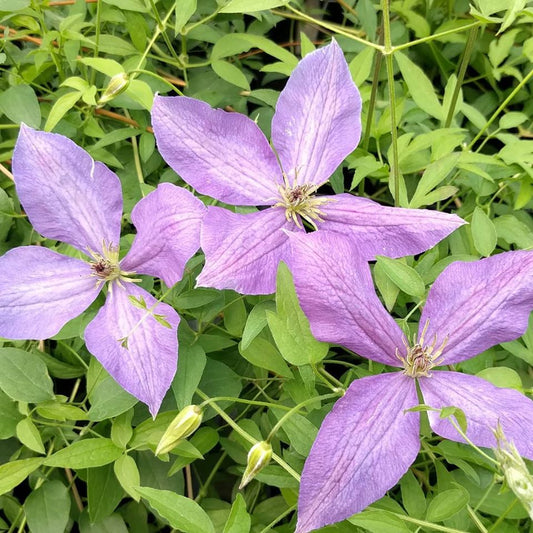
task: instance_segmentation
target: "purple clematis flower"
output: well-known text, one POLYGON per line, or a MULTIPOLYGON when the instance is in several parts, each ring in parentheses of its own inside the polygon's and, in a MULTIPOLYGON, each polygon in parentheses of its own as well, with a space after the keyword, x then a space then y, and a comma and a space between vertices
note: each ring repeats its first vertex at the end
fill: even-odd
POLYGON ((359 142, 361 131, 361 99, 340 48, 334 40, 330 45, 308 54, 295 69, 279 97, 272 123, 272 149, 257 124, 244 115, 211 108, 207 103, 189 97, 156 97, 152 110, 152 120, 159 151, 170 166, 188 183, 200 192, 228 204, 270 207, 253 213, 241 214, 218 207, 209 207, 201 230, 201 246, 205 254, 205 266, 198 279, 198 285, 224 289, 228 288, 248 294, 267 294, 275 291, 276 272, 280 260, 289 260, 290 250, 286 231, 303 232, 302 219, 315 229, 338 231, 352 236, 365 259, 371 260, 378 254, 396 257, 424 252, 463 223, 459 217, 434 211, 384 207, 368 199, 342 194, 334 196, 316 196, 315 193, 359 142))
POLYGON ((0 336, 13 339, 45 339, 57 334, 64 324, 81 313, 94 301, 105 283, 108 288, 106 303, 85 330, 85 340, 88 349, 122 387, 149 406, 154 417, 175 374, 177 363, 177 328, 180 318, 173 309, 136 285, 135 273, 159 276, 170 287, 181 278, 186 261, 198 250, 201 219, 205 212, 203 203, 186 190, 170 184, 162 184, 138 203, 130 215, 138 233, 125 259, 119 260, 119 244, 122 209, 121 185, 118 177, 103 164, 92 159, 89 154, 70 140, 58 134, 39 132, 22 125, 13 156, 13 169, 17 194, 34 228, 45 237, 66 242, 87 256, 86 260, 61 255, 45 247, 25 246, 10 250, 0 258, 0 336))
MULTIPOLYGON (((361 356, 388 365, 403 368, 402 372, 386 373, 355 380, 325 418, 304 466, 300 488, 297 533, 304 533, 351 516, 383 496, 385 492, 396 484, 416 458, 419 451, 419 412, 407 411, 418 404, 416 383, 420 388, 424 403, 436 409, 454 405, 465 413, 467 421, 467 437, 477 446, 496 447, 495 430, 498 424, 524 457, 533 459, 533 402, 518 391, 497 387, 480 378, 456 372, 432 369, 436 366, 452 364, 468 359, 497 344, 517 338, 527 330, 529 313, 533 308, 533 251, 512 251, 470 263, 456 262, 445 269, 431 287, 421 318, 418 339, 410 347, 399 327, 382 305, 375 293, 368 264, 341 235, 318 232, 310 235, 289 237, 293 248, 291 267, 298 296, 317 339, 346 346, 361 356)), ((463 442, 462 437, 448 419, 441 419, 438 412, 428 411, 429 421, 434 432, 448 439, 463 442)))

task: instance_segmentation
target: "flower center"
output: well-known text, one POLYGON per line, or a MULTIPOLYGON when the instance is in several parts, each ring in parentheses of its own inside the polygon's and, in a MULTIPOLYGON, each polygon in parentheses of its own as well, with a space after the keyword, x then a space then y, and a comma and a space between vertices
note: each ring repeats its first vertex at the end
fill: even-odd
POLYGON ((292 221, 299 227, 303 227, 301 223, 300 217, 306 220, 314 229, 318 229, 315 221, 322 222, 324 214, 319 207, 331 200, 330 199, 317 197, 314 194, 319 186, 308 184, 290 186, 287 177, 284 175, 285 186, 279 186, 279 190, 281 198, 273 207, 281 207, 285 208, 285 214, 287 221, 292 221))
POLYGON ((403 373, 411 377, 415 378, 423 376, 428 377, 432 376, 430 372, 432 368, 440 364, 442 352, 447 344, 448 338, 445 338, 441 345, 436 350, 437 340, 436 334, 431 344, 427 345, 424 342, 425 334, 429 325, 429 321, 427 321, 424 327, 421 335, 419 341, 413 340, 413 347, 409 346, 406 339, 404 343, 407 349, 407 355, 404 357, 400 355, 398 349, 396 349, 396 357, 403 363, 404 367, 403 373))
POLYGON ((89 251, 94 260, 89 262, 92 271, 91 275, 97 278, 97 285, 117 280, 128 281, 138 281, 127 279, 125 277, 135 273, 122 271, 120 268, 119 259, 119 247, 104 242, 102 247, 103 253, 101 254, 97 252, 89 251))

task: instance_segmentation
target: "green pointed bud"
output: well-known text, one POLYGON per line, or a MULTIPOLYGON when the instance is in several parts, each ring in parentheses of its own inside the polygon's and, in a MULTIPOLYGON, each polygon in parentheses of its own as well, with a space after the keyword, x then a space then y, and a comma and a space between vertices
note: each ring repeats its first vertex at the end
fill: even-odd
POLYGON ((106 103, 114 98, 123 92, 128 88, 130 82, 129 77, 124 71, 113 76, 110 80, 107 87, 96 104, 100 106, 106 103))
POLYGON ((179 441, 186 438, 196 431, 202 422, 203 411, 198 405, 189 405, 181 410, 176 417, 172 421, 163 435, 158 445, 155 454, 159 455, 163 453, 167 453, 175 447, 179 441))
POLYGON ((272 456, 272 446, 267 441, 262 441, 255 444, 250 450, 247 457, 247 466, 242 479, 239 489, 243 488, 269 463, 272 456))

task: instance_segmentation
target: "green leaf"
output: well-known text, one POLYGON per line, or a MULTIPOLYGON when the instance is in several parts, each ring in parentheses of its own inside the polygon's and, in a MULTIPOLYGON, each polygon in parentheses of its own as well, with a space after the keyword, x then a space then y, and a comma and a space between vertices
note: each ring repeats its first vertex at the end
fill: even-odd
POLYGON ((202 377, 206 364, 206 356, 204 350, 197 344, 190 346, 185 343, 180 342, 178 365, 178 369, 172 384, 172 389, 178 408, 181 409, 190 404, 196 389, 202 377))
POLYGON ((132 407, 137 403, 137 399, 127 392, 110 376, 106 375, 102 381, 98 382, 89 396, 91 407, 87 414, 89 420, 96 421, 104 420, 118 415, 126 411, 132 407))
POLYGON ((395 285, 401 290, 407 294, 418 297, 422 297, 425 292, 425 285, 420 275, 411 267, 410 267, 401 260, 390 259, 390 258, 383 256, 377 256, 377 260, 384 272, 395 285))
POLYGON ((55 453, 45 460, 44 464, 48 466, 77 469, 84 468, 98 467, 113 462, 122 454, 122 450, 115 445, 109 438, 92 438, 75 442, 67 447, 55 453))
POLYGON ((216 60, 246 52, 255 47, 278 59, 283 63, 291 70, 298 64, 298 59, 294 55, 284 48, 276 44, 266 37, 259 35, 239 33, 233 33, 222 36, 214 45, 211 56, 211 60, 216 60))
POLYGON ((394 306, 400 290, 398 287, 390 278, 386 273, 383 267, 383 263, 376 262, 373 271, 374 282, 380 293, 387 309, 390 312, 394 306))
POLYGON ((260 337, 256 337, 244 350, 239 346, 239 351, 244 358, 254 365, 271 371, 281 376, 290 378, 292 377, 292 373, 279 352, 267 339, 260 337))
POLYGON ((78 407, 69 404, 61 403, 58 401, 47 401, 40 403, 37 407, 37 411, 40 416, 53 420, 58 420, 62 421, 69 420, 87 420, 87 413, 78 407))
POLYGON ((460 155, 459 151, 456 153, 451 153, 428 165, 418 183, 417 188, 408 206, 412 208, 417 208, 424 205, 424 197, 445 179, 456 166, 460 155))
POLYGON ((246 509, 246 503, 241 493, 238 492, 232 505, 230 513, 224 527, 223 533, 249 533, 251 526, 251 518, 246 509))
POLYGON ((318 362, 328 354, 329 345, 318 341, 312 335, 309 323, 299 304, 291 274, 287 266, 282 261, 278 268, 277 277, 276 300, 277 314, 267 312, 267 320, 277 346, 285 360, 292 364, 301 365, 318 362))
POLYGON ((164 518, 169 522, 170 526, 185 533, 215 533, 215 529, 212 522, 206 512, 193 500, 188 498, 166 490, 160 490, 147 487, 138 487, 137 490, 142 497, 146 499, 153 508, 164 518))
POLYGON ((419 482, 411 470, 408 470, 401 479, 400 484, 402 499, 402 503, 409 515, 415 518, 421 519, 424 517, 426 510, 426 502, 424 494, 419 482))
MULTIPOLYGON (((112 77, 118 74, 126 72, 121 64, 114 60, 105 58, 97 58, 85 57, 79 59, 80 62, 92 68, 97 71, 102 73, 110 77, 112 77)), ((131 129, 127 130, 131 132, 131 129)))
POLYGON ((431 116, 439 120, 443 120, 443 112, 442 107, 436 95, 433 85, 422 69, 414 63, 402 52, 396 51, 394 55, 410 93, 417 106, 431 116))
POLYGON ((175 35, 178 35, 181 31, 183 27, 189 20, 195 12, 197 7, 197 0, 181 0, 180 2, 176 2, 175 9, 175 16, 174 29, 175 35))
POLYGON ((24 416, 19 411, 15 402, 8 397, 5 393, 0 390, 0 440, 7 439, 15 435, 16 433, 16 427, 18 423, 24 416))
POLYGON ((361 86, 370 76, 372 69, 375 49, 370 47, 365 47, 360 53, 355 56, 353 60, 349 64, 349 70, 354 82, 357 86, 361 86))
POLYGON ((222 13, 250 13, 258 11, 266 10, 281 6, 287 3, 290 0, 231 0, 219 11, 222 13))
POLYGON ((533 365, 533 351, 529 349, 525 346, 518 340, 514 340, 506 343, 501 343, 501 346, 515 356, 526 361, 529 365, 533 365))
POLYGON ((33 533, 52 533, 63 532, 68 524, 71 502, 70 493, 67 487, 57 480, 47 481, 28 496, 24 504, 24 510, 30 531, 33 533))
POLYGON ((122 499, 123 494, 123 490, 114 473, 113 466, 110 464, 97 468, 88 468, 87 477, 88 511, 92 523, 98 522, 111 515, 122 499))
POLYGON ((140 501, 140 496, 136 489, 140 484, 140 475, 135 460, 129 455, 123 454, 114 462, 114 472, 120 484, 127 494, 136 501, 140 501))
POLYGON ((20 421, 17 425, 16 430, 16 434, 21 443, 30 449, 41 454, 45 454, 45 450, 39 431, 29 416, 20 421))
POLYGON ((76 103, 80 99, 83 94, 79 91, 73 91, 60 96, 56 101, 52 107, 44 127, 45 132, 53 130, 58 123, 63 117, 76 103))
POLYGON ((241 350, 246 350, 250 344, 264 328, 267 324, 266 311, 275 311, 276 307, 273 301, 268 300, 255 305, 248 316, 242 335, 242 339, 240 345, 241 350))
POLYGON ((250 87, 249 83, 242 71, 242 70, 233 64, 223 60, 216 60, 211 63, 211 66, 217 75, 224 80, 236 86, 249 91, 250 87))
POLYGON ((247 311, 242 297, 237 297, 230 303, 226 307, 224 311, 224 327, 230 334, 237 337, 241 337, 247 318, 247 311))
MULTIPOLYGON (((295 413, 283 423, 282 428, 289 440, 289 442, 299 454, 305 457, 309 454, 312 445, 316 437, 318 430, 316 426, 301 414, 295 413)), ((285 411, 281 412, 280 410, 274 412, 278 420, 287 412, 285 411)))
POLYGON ((362 527, 367 531, 374 533, 410 533, 410 529, 405 524, 402 520, 386 510, 381 510, 368 509, 348 519, 349 522, 357 526, 362 527))
POLYGON ((114 444, 119 447, 125 449, 133 434, 133 430, 131 422, 133 415, 133 409, 130 409, 115 418, 112 423, 111 432, 111 438, 114 444))
POLYGON ((0 111, 6 115, 8 119, 15 123, 19 124, 24 123, 33 128, 40 128, 41 122, 41 113, 39 103, 34 90, 28 85, 19 85, 11 87, 0 93, 0 111))
POLYGON ((517 372, 511 368, 505 367, 501 367, 492 367, 486 368, 477 373, 477 376, 486 380, 498 387, 515 389, 523 392, 523 386, 521 378, 517 372))
POLYGON ((32 458, 28 459, 25 459, 13 461, 2 465, 0 465, 0 495, 5 494, 22 482, 25 478, 39 467, 43 462, 43 458, 32 458))
POLYGON ((54 398, 52 381, 48 374, 46 366, 36 355, 17 348, 0 348, 0 367, 2 370, 0 373, 0 388, 10 397, 15 400, 31 403, 38 403, 54 398))
POLYGON ((149 11, 149 10, 142 0, 103 0, 104 3, 110 5, 117 7, 124 10, 128 10, 132 11, 145 13, 149 11))
POLYGON ((426 517, 426 520, 430 522, 441 522, 450 518, 466 506, 469 501, 469 494, 464 488, 457 488, 443 491, 437 494, 429 504, 426 517))
POLYGON ((493 223, 486 213, 479 207, 476 207, 473 214, 470 227, 475 248, 483 256, 487 257, 492 253, 496 246, 497 242, 497 234, 496 229, 493 223))

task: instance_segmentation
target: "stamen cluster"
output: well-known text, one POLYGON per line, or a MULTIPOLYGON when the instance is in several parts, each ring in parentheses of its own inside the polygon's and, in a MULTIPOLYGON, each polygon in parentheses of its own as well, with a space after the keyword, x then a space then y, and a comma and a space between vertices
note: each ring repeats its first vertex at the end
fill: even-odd
POLYGON ((407 350, 407 355, 404 357, 399 354, 398 349, 396 349, 396 357, 401 361, 404 366, 403 374, 415 378, 423 376, 427 377, 431 376, 431 369, 439 365, 442 353, 448 340, 447 336, 436 351, 437 339, 436 334, 430 345, 425 345, 424 340, 425 334, 429 325, 429 321, 427 321, 424 327, 419 340, 413 339, 413 347, 409 346, 406 339, 403 339, 407 350))
POLYGON ((287 221, 292 221, 299 227, 303 227, 299 216, 311 224, 314 229, 317 229, 315 221, 322 222, 324 214, 318 207, 329 201, 329 199, 313 196, 319 186, 310 184, 296 185, 297 184, 290 185, 285 174, 284 177, 285 185, 278 188, 282 199, 275 204, 274 207, 282 207, 286 210, 285 214, 287 221))
POLYGON ((102 248, 103 254, 92 251, 90 253, 94 260, 90 262, 92 272, 92 276, 97 277, 97 285, 117 280, 128 281, 137 281, 139 280, 126 279, 127 276, 134 274, 134 272, 128 272, 120 270, 119 257, 119 247, 112 244, 104 242, 102 248))

